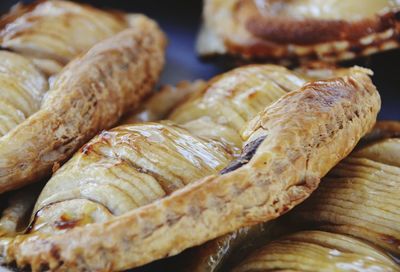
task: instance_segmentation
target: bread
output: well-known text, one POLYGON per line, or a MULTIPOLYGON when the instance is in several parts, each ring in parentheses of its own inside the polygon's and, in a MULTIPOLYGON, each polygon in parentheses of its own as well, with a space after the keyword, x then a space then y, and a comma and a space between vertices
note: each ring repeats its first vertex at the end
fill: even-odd
POLYGON ((324 1, 314 0, 298 1, 266 0, 262 1, 244 0, 205 0, 203 14, 203 26, 198 37, 197 50, 201 57, 228 56, 241 61, 272 61, 287 65, 303 63, 316 60, 321 60, 325 62, 336 62, 399 47, 399 17, 400 7, 397 1, 387 1, 364 0, 361 9, 357 0, 339 1, 324 1))
POLYGON ((39 110, 12 130, 0 138, 0 193, 9 190, 14 189, 49 176, 54 165, 62 163, 80 147, 98 132, 117 123, 121 116, 126 112, 138 106, 144 96, 150 92, 158 78, 164 63, 165 38, 155 22, 143 16, 138 15, 131 19, 132 26, 110 38, 98 43, 85 54, 73 60, 56 76, 40 106, 39 110))
POLYGON ((282 68, 267 65, 240 68, 213 80, 208 88, 192 95, 188 100, 170 114, 168 122, 123 126, 101 134, 90 142, 68 163, 60 169, 48 183, 37 203, 31 234, 0 240, 4 262, 16 261, 19 266, 30 265, 34 272, 46 266, 53 270, 81 270, 114 271, 136 267, 160 258, 177 254, 183 250, 243 227, 270 220, 286 212, 309 196, 324 175, 353 149, 358 140, 373 127, 380 104, 379 96, 366 71, 359 68, 350 69, 347 75, 309 83, 301 87, 306 79, 282 68), (215 129, 204 133, 192 122, 202 122, 205 116, 215 129), (119 191, 120 197, 95 188, 104 185, 119 191), (55 215, 55 209, 46 216, 46 209, 57 208, 61 215, 72 213, 72 217, 55 215), (90 186, 92 199, 88 191, 79 189, 91 182, 99 186, 90 186), (74 179, 69 178, 82 172, 80 182, 69 185, 74 179), (89 171, 104 177, 103 181, 95 181, 89 171), (76 209, 84 202, 93 204, 87 209, 76 209), (134 178, 141 178, 139 182, 128 183, 134 178), (265 108, 264 104, 279 100, 265 108), (179 146, 189 147, 190 152, 179 146), (74 222, 81 226, 74 228, 74 222), (65 193, 60 193, 65 185, 65 193))

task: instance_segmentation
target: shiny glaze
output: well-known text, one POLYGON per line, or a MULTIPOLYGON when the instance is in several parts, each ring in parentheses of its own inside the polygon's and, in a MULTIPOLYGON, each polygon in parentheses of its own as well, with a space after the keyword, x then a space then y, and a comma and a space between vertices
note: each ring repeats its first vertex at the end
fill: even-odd
POLYGON ((124 18, 119 14, 108 13, 91 7, 66 1, 43 1, 27 7, 23 7, 12 11, 10 17, 14 13, 19 13, 19 9, 28 9, 20 12, 23 13, 15 19, 8 22, 0 33, 0 43, 2 47, 11 49, 30 58, 40 67, 45 71, 49 73, 58 70, 76 56, 89 48, 94 44, 118 32, 127 27, 127 23, 124 18))
POLYGON ((169 122, 163 123, 150 123, 122 126, 102 133, 82 148, 82 151, 57 172, 44 189, 36 205, 38 212, 34 230, 45 230, 47 226, 41 222, 51 219, 57 218, 52 226, 59 229, 59 222, 63 222, 66 227, 68 222, 75 221, 90 223, 107 219, 109 214, 117 216, 144 205, 164 196, 206 175, 216 174, 228 163, 232 156, 220 143, 193 136, 186 130, 169 122))
POLYGON ((241 264, 233 270, 234 272, 279 271, 316 271, 316 267, 320 271, 357 271, 361 272, 390 271, 398 271, 398 267, 386 254, 375 248, 357 239, 344 235, 318 231, 304 231, 293 234, 270 243, 252 254, 241 264))
POLYGON ((400 192, 400 139, 388 139, 365 147, 357 151, 337 165, 324 180, 321 185, 305 204, 294 214, 301 219, 314 224, 319 228, 326 230, 347 234, 367 240, 395 254, 400 255, 400 205, 398 201, 398 196, 400 192))
POLYGON ((42 99, 48 87, 47 80, 33 64, 32 62, 25 58, 14 53, 4 51, 0 51, 0 129, 0 137, 6 134, 15 127, 39 109, 41 104, 42 99))
POLYGON ((306 81, 303 77, 281 67, 265 65, 239 68, 213 79, 208 88, 200 88, 172 112, 167 121, 141 123, 121 126, 109 131, 105 131, 83 147, 71 160, 55 173, 43 190, 35 207, 34 220, 31 231, 51 232, 56 231, 63 231, 69 227, 88 223, 105 221, 113 215, 117 216, 154 201, 190 183, 210 175, 217 174, 228 165, 231 160, 240 153, 243 141, 240 134, 242 127, 260 111, 286 93, 299 87, 306 81))
POLYGON ((238 148, 242 148, 242 141, 241 132, 247 123, 259 112, 272 102, 273 102, 288 92, 299 88, 306 82, 305 78, 299 74, 294 73, 282 67, 270 65, 263 66, 249 66, 245 69, 236 69, 212 80, 210 84, 209 88, 201 90, 194 95, 185 103, 180 106, 171 113, 169 119, 179 123, 186 123, 185 126, 196 135, 200 135, 222 141, 227 141, 238 148))

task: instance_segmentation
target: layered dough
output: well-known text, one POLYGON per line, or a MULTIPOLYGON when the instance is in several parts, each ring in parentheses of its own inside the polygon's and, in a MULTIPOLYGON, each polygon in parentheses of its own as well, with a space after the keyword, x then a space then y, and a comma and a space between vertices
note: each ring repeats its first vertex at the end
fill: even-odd
POLYGON ((43 96, 48 89, 48 83, 46 78, 34 65, 31 61, 17 54, 5 51, 0 51, 0 57, 1 61, 0 66, 0 137, 2 137, 34 113, 39 110, 43 96))
POLYGON ((276 240, 250 254, 242 263, 232 270, 232 272, 251 272, 286 271, 339 271, 399 271, 397 264, 387 255, 380 250, 364 242, 349 236, 319 231, 301 231, 276 240))
MULTIPOLYGON (((31 231, 50 232, 68 229, 64 226, 107 221, 111 215, 118 216, 159 199, 195 181, 209 175, 216 175, 240 154, 242 146, 241 128, 266 106, 275 101, 287 92, 297 89, 306 82, 301 75, 280 67, 264 65, 266 66, 250 66, 234 70, 212 80, 205 86, 199 88, 180 105, 171 112, 168 117, 169 121, 126 125, 102 133, 83 147, 75 156, 50 179, 39 198, 34 211, 35 216, 31 231)), ((193 89, 198 85, 193 83, 193 89)))
POLYGON ((128 125, 105 132, 91 141, 54 175, 42 193, 36 206, 31 229, 28 234, 0 240, 5 262, 15 261, 19 266, 30 265, 34 272, 46 266, 53 270, 75 269, 80 270, 114 271, 135 267, 166 256, 174 255, 185 249, 246 226, 270 220, 277 217, 305 199, 317 186, 321 177, 350 152, 358 141, 373 125, 380 106, 379 96, 366 71, 359 68, 350 69, 347 75, 305 84, 305 78, 280 67, 260 65, 240 68, 212 80, 208 88, 199 90, 169 115, 170 121, 166 122, 128 125), (199 124, 210 124, 202 131, 199 124))
POLYGON ((0 193, 20 187, 28 183, 47 178, 51 173, 51 169, 64 161, 84 143, 102 129, 107 128, 115 124, 124 113, 137 107, 139 102, 153 87, 163 66, 164 58, 165 38, 155 23, 144 16, 102 11, 88 6, 66 1, 38 1, 29 5, 18 5, 0 19, 0 44, 3 49, 0 53, 1 60, 0 73, 0 193), (92 45, 101 42, 90 50, 92 45), (112 39, 104 41, 114 35, 112 39))
POLYGON ((129 23, 129 19, 126 14, 115 12, 108 12, 93 8, 89 6, 66 1, 58 0, 60 1, 37 1, 29 5, 18 4, 7 14, 1 19, 0 24, 2 27, 0 34, 0 45, 4 48, 12 50, 30 59, 44 72, 49 75, 59 72, 65 65, 79 54, 86 51, 96 43, 109 37, 119 32, 128 27, 129 23))
MULTIPOLYGON (((400 131, 400 122, 394 121, 379 121, 369 133, 363 137, 353 153, 334 168, 308 200, 286 216, 276 220, 241 229, 208 242, 189 251, 183 258, 188 259, 184 271, 227 271, 236 266, 238 271, 267 271, 275 269, 314 270, 313 266, 323 267, 331 270, 345 259, 333 259, 336 255, 323 255, 327 248, 325 244, 322 240, 317 251, 321 255, 317 258, 311 258, 316 245, 310 244, 293 246, 294 241, 289 238, 279 239, 283 235, 296 232, 300 230, 314 228, 319 225, 321 230, 338 232, 340 228, 342 233, 355 236, 361 239, 366 239, 398 256, 397 242, 397 236, 390 238, 387 232, 387 227, 393 227, 397 226, 396 215, 391 215, 392 222, 386 222, 386 228, 382 226, 383 221, 376 215, 393 212, 396 208, 391 200, 397 191, 392 189, 392 181, 382 180, 385 171, 389 170, 388 165, 399 165, 400 161, 398 139, 400 131), (281 251, 275 252, 278 248, 268 243, 276 239, 281 251), (370 204, 376 205, 374 216, 367 215, 372 209, 370 204), (375 180, 375 185, 369 188, 372 183, 365 179, 375 180), (360 226, 368 226, 369 236, 364 228, 360 226), (377 213, 377 206, 384 210, 377 213), (379 167, 373 170, 368 168, 373 166, 379 167), (368 161, 367 157, 376 162, 368 161), (291 243, 281 242, 285 240, 291 243), (383 167, 382 163, 388 164, 383 167), (359 177, 356 182, 355 176, 359 177), (238 266, 240 261, 244 262, 238 266), (375 191, 380 188, 379 192, 375 191)), ((377 252, 370 254, 364 254, 357 260, 349 258, 346 266, 351 272, 355 269, 349 262, 362 262, 364 257, 372 256, 377 252)), ((360 266, 356 269, 366 270, 377 266, 384 270, 389 268, 385 266, 381 267, 377 260, 373 260, 368 267, 360 266)), ((318 235, 329 242, 330 237, 341 236, 326 232, 318 235)), ((297 233, 297 237, 303 237, 305 241, 314 234, 297 233)), ((354 240, 358 252, 362 246, 361 241, 354 240)), ((335 251, 339 249, 338 243, 332 246, 335 251)), ((346 248, 341 254, 346 254, 350 248, 346 248)), ((347 239, 345 235, 341 237, 347 239)))
POLYGON ((200 55, 204 57, 221 56, 230 56, 244 60, 268 60, 289 64, 314 60, 320 60, 332 62, 353 58, 362 55, 367 55, 377 52, 399 47, 400 24, 398 18, 400 10, 399 2, 394 0, 371 0, 363 1, 360 9, 360 2, 356 0, 341 1, 337 0, 296 0, 292 1, 276 0, 206 0, 204 4, 203 15, 204 22, 198 38, 197 49, 200 55))
POLYGON ((295 216, 303 221, 311 223, 320 229, 351 235, 371 242, 396 255, 400 255, 400 242, 399 229, 400 217, 397 200, 400 180, 400 138, 392 138, 375 142, 358 150, 335 167, 324 180, 318 189, 307 202, 296 211, 295 216))
POLYGON ((359 148, 333 168, 323 180, 319 187, 305 203, 296 208, 289 216, 291 224, 297 224, 297 228, 312 228, 318 230, 297 232, 269 243, 249 254, 233 271, 274 271, 278 270, 309 271, 315 271, 315 267, 322 271, 400 271, 399 266, 383 250, 396 257, 400 254, 398 229, 399 219, 398 206, 396 202, 398 190, 400 158, 399 154, 400 142, 396 136, 399 131, 399 122, 393 121, 384 121, 377 124, 372 132, 368 134, 359 148))

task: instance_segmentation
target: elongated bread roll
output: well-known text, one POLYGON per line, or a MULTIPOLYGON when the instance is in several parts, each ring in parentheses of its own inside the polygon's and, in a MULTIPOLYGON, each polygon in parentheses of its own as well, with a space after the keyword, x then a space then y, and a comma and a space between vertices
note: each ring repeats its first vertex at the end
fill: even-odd
MULTIPOLYGON (((5 262, 16 261, 18 266, 30 265, 34 272, 46 266, 51 270, 67 270, 116 271, 139 266, 157 259, 177 254, 183 250, 243 227, 270 220, 286 212, 309 196, 324 175, 351 151, 362 136, 374 125, 380 106, 380 98, 366 71, 359 68, 350 69, 348 75, 309 83, 303 87, 284 96, 260 112, 257 117, 248 119, 255 101, 248 92, 262 89, 254 88, 253 83, 276 87, 276 80, 268 81, 268 72, 262 73, 264 69, 250 66, 233 72, 234 78, 239 80, 235 88, 225 88, 233 81, 228 78, 217 79, 202 95, 194 96, 187 103, 197 100, 204 106, 215 110, 207 110, 196 103, 185 112, 192 110, 188 116, 184 116, 183 105, 170 115, 170 119, 180 124, 181 128, 192 133, 192 137, 199 137, 203 140, 235 146, 235 141, 224 141, 224 135, 241 135, 244 141, 241 154, 219 173, 213 171, 205 172, 205 176, 182 188, 178 181, 186 184, 192 171, 186 164, 191 154, 200 155, 205 152, 188 152, 183 149, 175 149, 177 156, 183 156, 177 165, 169 163, 167 169, 163 167, 168 162, 159 155, 175 155, 167 149, 175 146, 165 142, 164 135, 174 138, 170 124, 161 123, 156 128, 161 129, 163 134, 139 133, 139 141, 134 142, 139 127, 120 127, 97 137, 90 143, 67 165, 60 169, 46 187, 37 205, 51 204, 51 192, 57 193, 63 186, 61 177, 76 168, 85 167, 103 167, 101 163, 92 164, 89 158, 96 158, 107 164, 118 162, 127 163, 131 170, 147 175, 147 180, 165 177, 161 171, 170 171, 170 176, 158 183, 167 194, 172 190, 179 189, 168 196, 122 214, 81 227, 64 230, 70 226, 68 220, 61 230, 39 231, 40 227, 31 234, 1 240, 1 251, 5 262), (208 134, 199 136, 198 131, 184 124, 197 120, 202 116, 207 116, 216 125, 232 128, 229 134, 208 134), (145 159, 155 155, 156 166, 151 168, 145 159), (144 137, 147 142, 142 149, 140 143, 144 137), (156 148, 165 149, 160 154, 156 148), (193 121, 187 117, 199 117, 193 121), (80 157, 82 165, 76 164, 80 157), (52 188, 51 184, 60 184, 52 188)), ((108 207, 110 213, 123 213, 125 202, 112 202, 102 202, 97 207, 108 207)), ((193 156, 195 165, 204 166, 205 157, 193 156)), ((108 193, 101 194, 102 190, 95 190, 93 195, 112 200, 108 193)), ((208 153, 219 152, 217 145, 208 145, 208 153)), ((64 208, 68 208, 68 199, 64 199, 64 208)), ((280 84, 298 81, 283 80, 280 84)), ((72 180, 68 178, 63 180, 66 185, 72 180)), ((43 208, 36 215, 42 217, 43 208)), ((194 142, 185 136, 189 144, 194 142)), ((270 69, 272 75, 277 69, 270 69)))
POLYGON ((63 162, 83 144, 99 131, 115 124, 124 112, 137 106, 142 99, 153 87, 163 67, 164 59, 165 37, 154 22, 143 16, 138 15, 132 21, 133 25, 115 36, 99 43, 82 56, 69 63, 56 78, 37 112, 9 133, 0 138, 0 193, 12 189, 20 187, 26 184, 48 176, 54 164, 63 162))

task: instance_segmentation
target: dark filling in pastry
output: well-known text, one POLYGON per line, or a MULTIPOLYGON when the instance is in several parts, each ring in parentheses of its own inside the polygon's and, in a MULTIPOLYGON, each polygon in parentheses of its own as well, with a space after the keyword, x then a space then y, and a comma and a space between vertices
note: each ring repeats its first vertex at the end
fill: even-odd
POLYGON ((266 137, 265 135, 259 137, 253 141, 245 145, 243 149, 242 153, 237 159, 233 161, 225 168, 219 173, 221 174, 225 174, 233 171, 241 167, 249 162, 256 152, 261 143, 263 142, 266 137))

